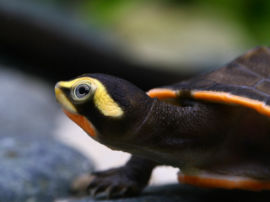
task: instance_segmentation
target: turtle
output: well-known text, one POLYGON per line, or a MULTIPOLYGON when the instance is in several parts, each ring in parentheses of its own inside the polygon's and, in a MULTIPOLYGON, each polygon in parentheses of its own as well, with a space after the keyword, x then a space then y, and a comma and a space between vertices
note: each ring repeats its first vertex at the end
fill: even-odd
POLYGON ((224 66, 175 84, 155 88, 145 92, 126 80, 110 75, 97 73, 89 74, 84 74, 68 81, 59 81, 55 87, 56 98, 61 105, 65 114, 82 128, 90 137, 112 149, 128 152, 132 155, 125 165, 120 167, 92 173, 88 188, 90 195, 105 194, 108 198, 117 197, 124 197, 139 194, 147 185, 153 169, 160 165, 168 165, 179 168, 178 179, 180 183, 209 188, 232 189, 240 189, 253 191, 270 190, 270 49, 266 47, 255 47, 224 66))

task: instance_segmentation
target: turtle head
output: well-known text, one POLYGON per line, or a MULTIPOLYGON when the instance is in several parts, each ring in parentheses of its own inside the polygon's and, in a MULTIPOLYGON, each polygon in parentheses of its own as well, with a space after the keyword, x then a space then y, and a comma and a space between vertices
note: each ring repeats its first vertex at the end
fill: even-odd
POLYGON ((89 134, 93 138, 107 145, 116 145, 123 140, 128 138, 136 129, 150 109, 153 100, 146 95, 146 93, 127 81, 112 76, 101 74, 86 74, 69 81, 61 81, 56 84, 55 88, 55 92, 57 100, 61 104, 66 115, 76 123, 89 134))

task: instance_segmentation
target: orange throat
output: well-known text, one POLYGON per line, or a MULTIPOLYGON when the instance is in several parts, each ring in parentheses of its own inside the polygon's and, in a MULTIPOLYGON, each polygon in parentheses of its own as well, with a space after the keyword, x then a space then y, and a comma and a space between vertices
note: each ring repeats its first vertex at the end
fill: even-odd
POLYGON ((77 124, 88 134, 93 138, 96 138, 97 134, 96 135, 96 131, 94 127, 90 121, 86 118, 83 116, 78 114, 72 113, 64 109, 63 108, 64 113, 72 120, 77 124))

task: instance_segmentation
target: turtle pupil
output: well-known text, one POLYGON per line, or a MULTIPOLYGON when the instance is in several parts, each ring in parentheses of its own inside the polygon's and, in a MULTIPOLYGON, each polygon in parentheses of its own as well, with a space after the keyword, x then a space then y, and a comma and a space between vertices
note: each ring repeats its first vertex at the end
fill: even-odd
POLYGON ((85 87, 81 87, 79 90, 79 93, 82 94, 87 94, 88 92, 88 91, 85 87))
POLYGON ((81 98, 87 95, 90 91, 90 87, 89 86, 85 84, 82 84, 78 86, 76 90, 76 96, 79 98, 81 98))

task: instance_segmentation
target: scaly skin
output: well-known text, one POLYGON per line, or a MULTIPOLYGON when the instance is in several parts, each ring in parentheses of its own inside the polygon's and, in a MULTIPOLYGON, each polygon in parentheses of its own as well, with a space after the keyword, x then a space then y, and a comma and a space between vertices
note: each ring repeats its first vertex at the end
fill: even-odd
POLYGON ((148 183, 150 177, 153 169, 157 164, 157 163, 149 160, 134 156, 132 156, 128 162, 124 166, 103 171, 95 172, 91 173, 92 178, 89 184, 88 189, 89 193, 94 197, 102 195, 108 198, 122 197, 131 196, 139 194, 148 183))

